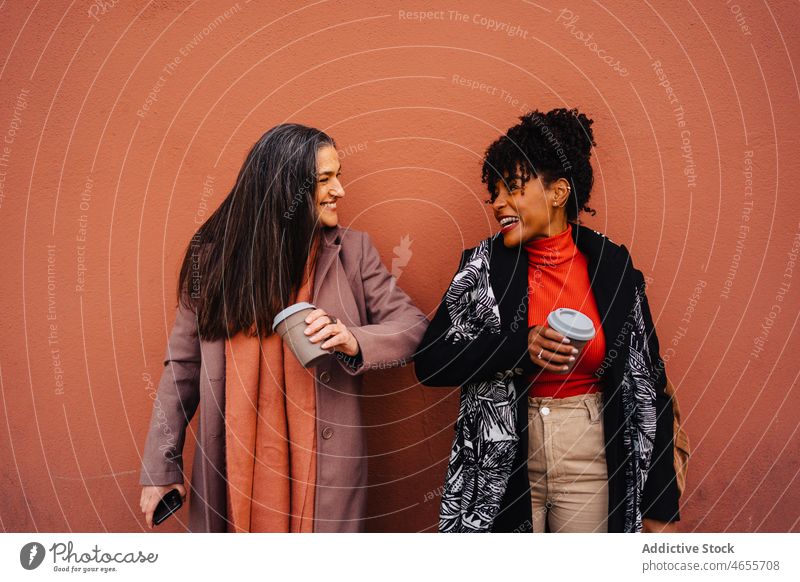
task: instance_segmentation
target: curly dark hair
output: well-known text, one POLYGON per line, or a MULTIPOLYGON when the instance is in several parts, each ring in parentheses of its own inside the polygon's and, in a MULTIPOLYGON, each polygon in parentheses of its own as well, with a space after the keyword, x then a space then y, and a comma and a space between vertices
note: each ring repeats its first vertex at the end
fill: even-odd
POLYGON ((521 122, 510 128, 487 148, 484 157, 482 171, 482 182, 486 184, 492 201, 497 197, 497 181, 504 181, 510 176, 519 175, 523 185, 532 178, 541 177, 546 186, 560 178, 565 178, 571 185, 570 197, 566 205, 567 219, 575 222, 581 210, 595 215, 596 211, 587 206, 593 183, 593 171, 590 162, 591 149, 595 144, 591 127, 594 121, 576 109, 557 108, 545 113, 536 110, 520 117, 521 122))

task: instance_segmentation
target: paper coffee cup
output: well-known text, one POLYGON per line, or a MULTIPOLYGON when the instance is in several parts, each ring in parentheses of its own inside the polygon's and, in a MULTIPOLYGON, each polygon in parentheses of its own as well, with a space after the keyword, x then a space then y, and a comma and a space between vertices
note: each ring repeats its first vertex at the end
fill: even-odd
POLYGON ((575 360, 567 363, 568 369, 557 373, 569 374, 580 357, 583 348, 595 335, 595 328, 591 319, 584 314, 574 309, 568 308, 558 308, 550 313, 547 317, 547 326, 570 339, 569 345, 579 350, 579 354, 574 354, 575 360))
POLYGON ((316 365, 331 356, 331 352, 321 348, 322 341, 315 343, 309 341, 310 336, 306 336, 304 332, 307 326, 305 319, 315 306, 306 302, 299 302, 284 309, 274 317, 272 328, 290 348, 303 367, 308 368, 316 365))

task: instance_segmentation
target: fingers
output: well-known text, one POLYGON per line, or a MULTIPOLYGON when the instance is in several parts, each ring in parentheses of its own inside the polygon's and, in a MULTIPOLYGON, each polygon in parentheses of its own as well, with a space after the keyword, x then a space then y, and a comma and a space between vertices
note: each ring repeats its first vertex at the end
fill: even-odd
POLYGON ((575 356, 569 355, 563 355, 555 353, 549 350, 534 347, 533 352, 537 357, 537 358, 547 362, 564 365, 569 363, 575 360, 575 356), (538 356, 540 352, 542 356, 538 356))
POLYGON ((314 319, 312 323, 308 325, 304 332, 307 336, 315 333, 327 325, 330 325, 332 322, 331 318, 326 314, 323 313, 323 315, 318 317, 319 318, 314 319))
POLYGON ((330 349, 335 347, 344 345, 348 342, 349 338, 347 333, 342 332, 338 333, 319 346, 323 349, 330 349))
POLYGON ((539 345, 539 349, 543 348, 553 352, 569 355, 576 355, 579 351, 569 344, 570 340, 561 334, 552 329, 541 326, 537 326, 532 329, 536 332, 532 334, 531 343, 539 345))
POLYGON ((153 526, 152 522, 155 508, 158 504, 159 498, 157 495, 143 491, 140 507, 142 511, 145 515, 145 519, 148 526, 151 530, 153 526))
POLYGON ((174 488, 178 490, 183 500, 185 500, 186 496, 186 490, 184 485, 180 484, 176 484, 175 483, 174 488))
POLYGON ((578 350, 562 341, 569 341, 562 334, 543 326, 536 326, 531 329, 529 340, 529 353, 532 361, 544 369, 553 372, 561 373, 567 371, 570 363, 574 361, 578 350))
POLYGON ((531 353, 539 354, 539 350, 544 349, 555 354, 560 354, 568 357, 565 359, 560 355, 556 361, 561 362, 569 362, 569 356, 577 356, 578 350, 569 344, 569 338, 562 335, 555 330, 542 326, 535 326, 531 330, 530 345, 537 346, 535 353, 532 346, 531 353))
POLYGON ((561 356, 556 356, 546 350, 542 351, 542 358, 538 358, 538 351, 531 353, 531 358, 534 363, 546 370, 561 373, 568 369, 567 365, 556 363, 550 363, 548 353, 554 357, 559 357, 561 356))
POLYGON ((555 330, 551 328, 542 326, 540 329, 540 335, 544 335, 545 337, 549 338, 558 342, 570 343, 570 340, 555 330))
POLYGON ((152 488, 144 487, 142 490, 140 498, 140 510, 145 514, 148 508, 151 503, 152 496, 152 488))
POLYGON ((542 347, 552 352, 566 355, 568 356, 577 354, 579 351, 572 346, 563 344, 555 341, 539 338, 538 344, 542 347))
POLYGON ((305 322, 308 324, 310 324, 320 317, 328 315, 323 309, 315 309, 306 317, 305 322))
POLYGON ((324 342, 319 346, 325 350, 329 350, 339 347, 344 347, 343 351, 346 353, 359 348, 347 347, 351 344, 356 343, 346 326, 335 318, 329 315, 323 309, 315 309, 306 317, 305 321, 308 325, 304 331, 304 334, 309 337, 309 341, 313 343, 324 342))
POLYGON ((312 343, 316 343, 331 336, 335 334, 342 335, 346 328, 340 322, 335 324, 330 324, 326 325, 319 331, 314 335, 309 338, 312 343))
POLYGON ((186 490, 183 484, 177 483, 170 486, 157 486, 143 487, 140 499, 140 509, 145 515, 145 519, 148 526, 151 530, 153 527, 153 518, 155 510, 163 496, 171 490, 176 489, 184 501, 186 497, 186 490))

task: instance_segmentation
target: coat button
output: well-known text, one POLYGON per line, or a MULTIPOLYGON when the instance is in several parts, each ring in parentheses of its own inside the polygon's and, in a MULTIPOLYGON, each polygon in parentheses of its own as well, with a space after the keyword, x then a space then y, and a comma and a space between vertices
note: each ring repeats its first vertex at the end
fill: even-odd
POLYGON ((540 414, 544 416, 545 416, 549 415, 550 411, 549 407, 545 406, 540 408, 540 414))
POLYGON ((515 374, 518 375, 522 375, 524 371, 523 368, 518 367, 514 369, 515 374))
POLYGON ((330 375, 327 371, 323 371, 319 376, 320 380, 324 383, 329 383, 331 378, 330 375))
POLYGON ((333 431, 331 427, 327 426, 323 429, 322 433, 322 437, 327 440, 331 438, 333 435, 333 431))
POLYGON ((504 377, 504 373, 502 372, 496 372, 494 376, 496 380, 502 380, 504 377))

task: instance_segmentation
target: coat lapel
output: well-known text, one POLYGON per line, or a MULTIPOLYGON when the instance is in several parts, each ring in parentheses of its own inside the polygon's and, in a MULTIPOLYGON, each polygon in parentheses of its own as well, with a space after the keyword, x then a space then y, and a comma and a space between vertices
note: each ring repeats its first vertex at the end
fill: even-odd
POLYGON ((503 242, 502 235, 497 234, 491 241, 489 279, 499 308, 501 325, 504 329, 528 326, 528 263, 526 251, 523 247, 506 248, 503 242))
POLYGON ((629 254, 621 251, 620 247, 610 242, 608 238, 587 227, 573 224, 573 238, 576 244, 587 260, 587 267, 591 286, 601 319, 606 346, 606 361, 612 365, 616 358, 623 354, 623 350, 619 349, 622 336, 622 328, 634 298, 632 293, 633 285, 630 280, 632 276, 632 267, 629 254))

